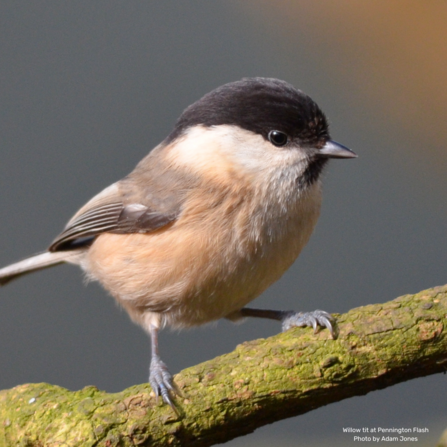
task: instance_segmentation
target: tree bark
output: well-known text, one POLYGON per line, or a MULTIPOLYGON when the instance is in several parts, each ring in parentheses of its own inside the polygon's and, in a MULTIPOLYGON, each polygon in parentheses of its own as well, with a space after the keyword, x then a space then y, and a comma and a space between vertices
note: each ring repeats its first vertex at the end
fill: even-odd
POLYGON ((147 384, 135 386, 115 394, 107 394, 92 386, 73 392, 49 384, 26 384, 0 392, 0 446, 43 446, 208 446, 250 433, 260 426, 307 412, 324 405, 357 395, 361 395, 411 379, 445 371, 447 366, 447 339, 444 323, 447 315, 447 285, 423 291, 415 295, 406 295, 387 303, 356 308, 343 315, 336 315, 338 338, 333 341, 326 329, 314 334, 310 328, 296 328, 270 338, 243 343, 232 352, 183 371, 174 378, 184 396, 176 399, 179 416, 168 406, 156 401, 147 384))

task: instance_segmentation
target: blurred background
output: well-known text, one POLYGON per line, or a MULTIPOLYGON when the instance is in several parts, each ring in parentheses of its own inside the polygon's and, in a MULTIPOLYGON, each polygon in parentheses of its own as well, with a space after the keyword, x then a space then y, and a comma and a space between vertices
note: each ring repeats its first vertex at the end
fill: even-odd
MULTIPOLYGON (((339 312, 370 303, 382 302, 447 282, 446 199, 447 180, 445 175, 447 128, 447 4, 443 2, 352 0, 243 0, 132 2, 110 0, 62 2, 52 0, 33 2, 2 0, 0 7, 0 207, 1 211, 0 266, 45 249, 79 207, 103 188, 130 172, 140 159, 168 134, 182 109, 215 87, 248 76, 279 77, 305 91, 321 106, 330 120, 332 137, 360 154, 357 160, 331 162, 324 179, 324 199, 321 217, 310 243, 288 273, 255 302, 258 307, 339 312)), ((28 382, 48 382, 74 390, 93 384, 111 393, 148 380, 149 342, 142 330, 134 325, 97 284, 84 285, 80 271, 73 266, 62 266, 21 279, 0 290, 0 390, 28 382)), ((355 445, 351 435, 343 434, 343 427, 428 427, 429 432, 412 445, 434 446, 446 424, 446 377, 438 374, 333 404, 302 416, 276 423, 227 444, 233 446, 355 445)), ((165 330, 161 336, 161 352, 172 373, 230 351, 241 342, 278 333, 278 323, 252 320, 237 326, 223 320, 214 326, 176 333, 165 330)))

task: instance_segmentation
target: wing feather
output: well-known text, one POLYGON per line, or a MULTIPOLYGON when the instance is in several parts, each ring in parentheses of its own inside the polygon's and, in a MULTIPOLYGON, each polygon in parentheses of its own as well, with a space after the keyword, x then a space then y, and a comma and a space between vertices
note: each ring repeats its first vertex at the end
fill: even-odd
POLYGON ((49 248, 52 252, 72 249, 90 245, 96 236, 104 232, 123 233, 144 233, 153 231, 172 222, 178 217, 178 213, 163 213, 142 204, 136 203, 125 204, 118 187, 116 183, 96 196, 81 209, 68 223, 63 231, 53 242, 49 248))

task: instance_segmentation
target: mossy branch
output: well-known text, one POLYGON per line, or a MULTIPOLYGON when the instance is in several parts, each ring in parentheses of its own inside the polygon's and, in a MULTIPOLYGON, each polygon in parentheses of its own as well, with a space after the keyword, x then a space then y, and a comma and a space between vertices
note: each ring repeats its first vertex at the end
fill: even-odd
POLYGON ((107 394, 91 386, 75 392, 47 384, 27 384, 0 392, 0 445, 11 446, 174 446, 208 446, 250 433, 258 427, 281 419, 301 414, 327 404, 415 378, 445 371, 447 364, 447 334, 444 328, 447 311, 447 285, 398 298, 388 303, 361 307, 337 317, 339 337, 334 341, 325 329, 314 335, 311 329, 296 328, 273 337, 244 343, 228 354, 185 370, 174 378, 184 396, 177 399, 180 415, 176 415, 169 406, 157 403, 148 385, 135 386, 116 394, 107 394))

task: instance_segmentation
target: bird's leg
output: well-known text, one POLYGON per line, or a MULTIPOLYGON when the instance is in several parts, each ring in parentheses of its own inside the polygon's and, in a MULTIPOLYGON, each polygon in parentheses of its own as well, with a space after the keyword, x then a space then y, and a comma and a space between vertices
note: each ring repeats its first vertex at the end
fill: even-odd
POLYGON ((313 327, 315 333, 319 326, 327 328, 331 334, 332 338, 335 338, 334 325, 333 327, 334 318, 327 312, 320 310, 316 310, 312 312, 306 312, 284 311, 257 309, 247 308, 242 308, 239 313, 241 317, 254 317, 272 319, 280 321, 282 324, 282 331, 285 331, 293 327, 299 326, 300 327, 306 326, 313 327))
POLYGON ((158 336, 159 328, 152 324, 149 327, 149 332, 151 339, 151 360, 149 372, 149 382, 157 397, 161 395, 164 402, 170 405, 177 414, 177 410, 171 398, 171 394, 179 394, 179 392, 175 386, 172 375, 169 372, 165 363, 160 358, 158 348, 158 336))

